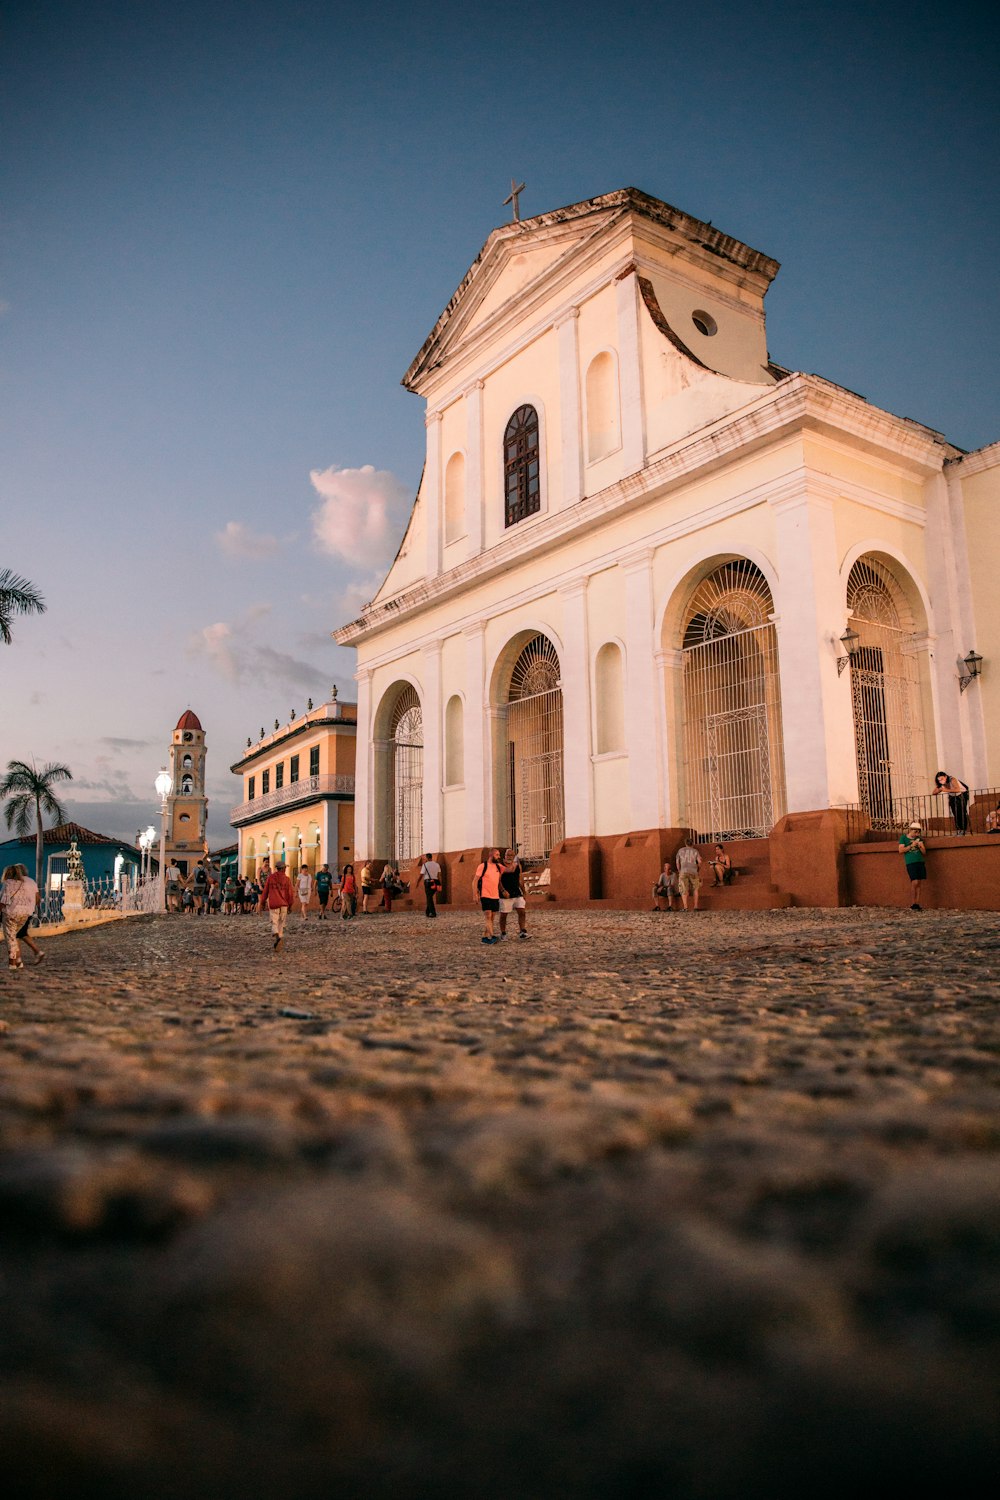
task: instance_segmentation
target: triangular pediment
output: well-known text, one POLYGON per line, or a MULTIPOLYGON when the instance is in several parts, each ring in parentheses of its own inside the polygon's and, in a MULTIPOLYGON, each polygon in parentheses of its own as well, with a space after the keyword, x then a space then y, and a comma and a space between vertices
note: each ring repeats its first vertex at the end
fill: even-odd
POLYGON ((515 306, 522 308, 540 288, 613 220, 622 217, 622 205, 616 204, 592 209, 592 213, 567 219, 551 214, 494 229, 402 381, 410 390, 419 390, 423 377, 460 352, 467 341, 502 319, 505 311, 515 306))
POLYGON ((654 222, 718 263, 756 272, 769 281, 777 271, 777 263, 717 229, 635 189, 627 188, 494 229, 403 378, 404 387, 419 393, 445 362, 462 353, 464 346, 499 326, 507 315, 527 316, 536 298, 597 239, 631 215, 654 222))

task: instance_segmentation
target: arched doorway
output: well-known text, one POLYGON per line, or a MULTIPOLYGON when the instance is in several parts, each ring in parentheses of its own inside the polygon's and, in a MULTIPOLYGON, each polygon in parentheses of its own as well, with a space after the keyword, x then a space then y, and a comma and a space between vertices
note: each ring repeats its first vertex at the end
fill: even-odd
POLYGON ((913 617, 896 577, 882 560, 869 552, 855 562, 848 577, 846 600, 851 626, 861 638, 849 660, 860 802, 869 814, 874 827, 894 827, 894 801, 919 794, 924 786, 918 778, 925 769, 924 732, 918 659, 914 646, 913 617))
POLYGON ((383 699, 376 717, 375 760, 376 790, 376 846, 378 854, 398 863, 418 857, 423 853, 422 783, 423 779, 423 725, 420 699, 413 684, 402 682, 395 685, 383 699))
POLYGON ((683 617, 683 675, 686 814, 689 825, 703 836, 723 840, 766 836, 786 808, 777 642, 770 588, 761 570, 746 558, 736 558, 718 567, 695 588, 683 617))
POLYGON ((544 859, 564 837, 563 728, 563 706, 558 655, 550 639, 537 633, 524 644, 513 665, 505 697, 506 796, 508 841, 525 859, 544 859))

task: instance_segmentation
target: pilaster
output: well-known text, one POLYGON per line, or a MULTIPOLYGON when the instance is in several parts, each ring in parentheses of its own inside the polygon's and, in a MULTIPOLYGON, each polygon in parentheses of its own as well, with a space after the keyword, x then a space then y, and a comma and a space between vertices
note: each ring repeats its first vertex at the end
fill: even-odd
POLYGON ((568 838, 588 836, 593 832, 593 798, 590 725, 591 721, 587 597, 588 579, 580 578, 558 588, 563 608, 563 647, 560 662, 564 723, 570 730, 563 735, 565 833, 568 838))
POLYGON ((463 630, 466 651, 465 674, 466 687, 465 746, 466 847, 480 847, 493 835, 486 832, 493 818, 487 807, 487 797, 489 786, 489 759, 485 723, 487 704, 487 687, 485 681, 485 624, 479 622, 463 630))
POLYGON ((563 485, 562 503, 567 506, 576 503, 583 495, 583 470, 580 368, 578 330, 579 309, 573 306, 556 325, 558 345, 561 425, 561 446, 563 485))
POLYGON ((484 529, 484 458, 483 425, 484 381, 478 380, 465 392, 466 432, 466 507, 465 524, 469 557, 477 556, 483 549, 484 529))
POLYGON ((443 709, 441 698, 442 664, 442 643, 438 640, 425 646, 422 651, 424 696, 423 709, 423 785, 422 792, 423 838, 425 849, 435 853, 440 852, 442 843, 442 729, 443 709))
POLYGON ((628 476, 641 470, 645 463, 645 421, 643 402, 637 278, 633 267, 617 281, 615 288, 618 332, 623 462, 624 474, 628 476))
POLYGON ((425 422, 427 433, 426 466, 424 479, 426 551, 426 575, 429 581, 440 575, 442 563, 442 480, 441 436, 443 420, 442 412, 428 413, 425 422))
POLYGON ((784 747, 787 812, 821 809, 856 800, 858 793, 850 674, 837 675, 837 658, 846 618, 834 524, 834 506, 829 496, 811 491, 806 475, 800 492, 770 503, 775 527, 777 569, 781 583, 779 600, 775 600, 784 747))
POLYGON ((625 694, 625 721, 631 813, 630 827, 640 829, 662 826, 661 766, 657 735, 659 715, 655 707, 658 702, 653 640, 654 617, 652 570, 653 551, 647 548, 624 559, 618 564, 623 576, 625 600, 626 673, 625 694))
POLYGON ((360 666, 354 675, 357 685, 357 717, 355 783, 355 845, 359 859, 364 860, 373 857, 376 852, 374 847, 373 768, 374 747, 372 742, 371 697, 372 670, 360 666))

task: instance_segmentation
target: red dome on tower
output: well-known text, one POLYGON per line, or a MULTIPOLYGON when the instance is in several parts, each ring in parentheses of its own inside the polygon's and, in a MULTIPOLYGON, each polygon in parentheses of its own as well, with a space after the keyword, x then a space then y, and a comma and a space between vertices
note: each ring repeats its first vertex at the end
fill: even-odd
POLYGON ((203 732, 203 727, 197 716, 189 708, 181 716, 176 726, 176 730, 190 730, 203 732))

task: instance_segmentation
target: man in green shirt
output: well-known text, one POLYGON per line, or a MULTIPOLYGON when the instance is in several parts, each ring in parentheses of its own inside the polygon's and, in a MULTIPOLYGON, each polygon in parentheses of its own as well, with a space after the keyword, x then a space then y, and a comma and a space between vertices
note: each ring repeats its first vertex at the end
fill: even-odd
POLYGON ((319 920, 327 919, 327 908, 333 883, 333 878, 328 865, 324 864, 316 874, 314 883, 317 896, 320 905, 319 920))
POLYGON ((913 821, 909 826, 907 832, 901 835, 898 848, 903 855, 907 874, 911 880, 912 910, 917 911, 923 910, 919 901, 921 885, 927 875, 925 861, 926 851, 922 836, 922 830, 919 822, 913 821))

